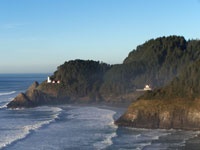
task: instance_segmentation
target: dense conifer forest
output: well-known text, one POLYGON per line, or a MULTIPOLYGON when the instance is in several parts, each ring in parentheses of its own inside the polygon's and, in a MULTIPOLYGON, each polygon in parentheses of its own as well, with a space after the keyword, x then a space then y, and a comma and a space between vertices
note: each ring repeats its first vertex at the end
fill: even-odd
POLYGON ((57 70, 52 77, 52 79, 63 81, 58 88, 63 90, 70 95, 84 96, 88 95, 93 96, 114 95, 115 96, 128 93, 133 92, 138 88, 143 88, 145 84, 150 84, 152 88, 156 88, 160 87, 164 85, 170 81, 179 74, 181 74, 186 67, 190 64, 194 62, 199 58, 200 54, 200 41, 196 40, 190 40, 186 41, 184 37, 178 36, 171 36, 167 37, 163 37, 155 39, 152 39, 139 46, 134 50, 132 50, 122 64, 109 65, 105 63, 89 60, 76 60, 65 62, 63 65, 59 66, 57 70))

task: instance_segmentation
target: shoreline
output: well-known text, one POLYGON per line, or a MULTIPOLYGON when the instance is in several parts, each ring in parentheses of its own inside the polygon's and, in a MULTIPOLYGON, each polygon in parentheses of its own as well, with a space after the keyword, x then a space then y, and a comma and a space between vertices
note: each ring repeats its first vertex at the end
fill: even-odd
MULTIPOLYGON (((172 130, 185 132, 189 131, 193 132, 197 132, 196 136, 188 139, 185 141, 184 146, 181 146, 183 147, 179 149, 182 150, 199 150, 200 148, 200 130, 188 130, 172 129, 149 129, 152 130, 164 130, 168 131, 172 130)), ((115 111, 117 113, 113 116, 115 121, 117 119, 120 117, 121 113, 122 115, 125 111, 125 108, 123 107, 118 107, 114 106, 116 107, 110 106, 99 106, 101 107, 96 106, 99 108, 110 109, 115 111)), ((115 125, 119 128, 123 128, 136 129, 140 130, 143 128, 139 128, 127 127, 115 125)), ((148 129, 144 128, 147 130, 150 130, 148 129)))
MULTIPOLYGON (((113 118, 115 118, 121 114, 126 108, 103 105, 96 104, 92 105, 88 104, 90 105, 83 104, 85 105, 64 104, 66 105, 53 105, 55 106, 49 105, 52 107, 59 107, 63 109, 63 111, 66 111, 66 113, 61 114, 61 120, 63 115, 67 114, 67 109, 68 110, 80 107, 95 107, 100 109, 104 109, 111 110, 116 112, 113 116, 113 118)), ((197 136, 187 140, 184 142, 183 140, 184 146, 179 146, 178 150, 199 150, 200 148, 200 142, 198 144, 197 141, 200 141, 200 138, 199 132, 197 136)), ((127 128, 125 127, 118 127, 118 130, 117 128, 116 133, 118 137, 113 138, 114 142, 116 142, 116 139, 120 139, 123 140, 123 138, 124 132, 121 131, 129 131, 125 129, 127 128)), ((151 133, 154 133, 156 130, 153 129, 148 131, 148 128, 147 130, 147 134, 148 132, 151 136, 151 133)), ((159 141, 160 139, 160 138, 158 139, 151 139, 154 141, 159 141)), ((136 132, 142 130, 140 129, 135 129, 136 132)), ((58 122, 54 122, 50 125, 53 125, 55 123, 60 123, 58 122)), ((170 130, 166 130, 166 132, 170 132, 170 130)), ((163 144, 165 144, 165 141, 163 141, 163 144)), ((114 150, 114 145, 113 147, 111 146, 114 150)), ((177 130, 177 131, 181 131, 182 132, 181 130, 177 130)), ((62 119, 66 118, 63 116, 64 118, 62 119)), ((153 141, 152 144, 154 143, 153 141)), ((185 132, 184 130, 183 132, 185 132)), ((156 134, 155 136, 157 136, 156 134)), ((134 140, 133 138, 132 140, 134 140)))

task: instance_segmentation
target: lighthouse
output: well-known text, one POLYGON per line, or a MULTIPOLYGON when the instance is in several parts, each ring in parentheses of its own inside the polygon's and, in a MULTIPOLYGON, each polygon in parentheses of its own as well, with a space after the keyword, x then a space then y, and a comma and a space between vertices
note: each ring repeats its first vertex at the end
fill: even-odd
POLYGON ((150 85, 145 85, 144 90, 145 91, 151 91, 152 89, 151 90, 150 85))
POLYGON ((51 83, 52 82, 49 76, 48 75, 47 82, 47 83, 51 83))

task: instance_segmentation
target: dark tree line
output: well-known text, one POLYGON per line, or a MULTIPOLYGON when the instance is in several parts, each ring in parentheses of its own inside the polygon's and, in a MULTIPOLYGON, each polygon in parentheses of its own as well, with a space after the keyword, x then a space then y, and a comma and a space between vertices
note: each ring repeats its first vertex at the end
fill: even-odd
MULTIPOLYGON (((84 96, 91 95, 89 96, 112 95, 118 95, 133 92, 138 88, 143 88, 145 84, 150 84, 154 88, 160 87, 164 85, 180 74, 182 74, 181 70, 185 70, 188 65, 194 62, 199 59, 200 53, 200 42, 197 40, 192 40, 186 41, 184 37, 174 36, 167 37, 163 37, 155 39, 152 39, 137 47, 136 50, 131 51, 128 56, 124 61, 123 64, 111 65, 99 62, 88 60, 87 61, 81 60, 77 60, 65 62, 63 65, 59 66, 57 70, 52 77, 57 80, 61 80, 62 81, 59 87, 61 89, 70 95, 84 96)), ((193 86, 196 84, 195 82, 193 86)))

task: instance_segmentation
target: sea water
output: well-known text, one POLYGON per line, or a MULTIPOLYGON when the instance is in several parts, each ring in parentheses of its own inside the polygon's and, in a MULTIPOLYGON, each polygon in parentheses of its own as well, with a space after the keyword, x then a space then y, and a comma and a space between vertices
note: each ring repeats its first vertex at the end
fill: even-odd
POLYGON ((183 150, 187 149, 190 150, 194 149, 199 150, 199 145, 200 141, 198 136, 199 132, 195 131, 169 130, 159 130, 141 129, 118 127, 114 124, 114 120, 118 118, 126 109, 124 108, 118 108, 103 106, 75 106, 71 105, 53 106, 44 106, 26 109, 7 109, 6 106, 18 93, 23 92, 35 81, 41 82, 47 78, 48 74, 2 74, 0 77, 0 150, 183 150))

